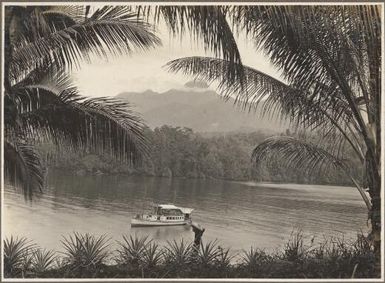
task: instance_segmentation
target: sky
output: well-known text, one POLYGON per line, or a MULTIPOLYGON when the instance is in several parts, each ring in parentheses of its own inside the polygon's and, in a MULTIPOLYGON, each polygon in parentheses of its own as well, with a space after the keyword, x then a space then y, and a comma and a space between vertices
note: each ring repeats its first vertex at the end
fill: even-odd
MULTIPOLYGON (((163 68, 162 68, 168 61, 187 56, 214 56, 211 54, 205 53, 202 42, 193 42, 187 33, 181 40, 180 37, 174 38, 170 35, 166 27, 161 25, 157 30, 156 34, 161 38, 162 45, 146 51, 135 51, 130 55, 121 56, 114 58, 103 59, 94 57, 91 63, 83 63, 79 69, 74 71, 72 76, 82 95, 95 97, 106 96, 114 96, 122 92, 142 92, 149 89, 158 92, 163 92, 173 88, 178 89, 183 88, 184 84, 192 79, 191 77, 169 73, 163 68)), ((253 43, 247 40, 245 36, 241 34, 237 40, 238 45, 244 65, 251 66, 276 78, 279 78, 279 72, 269 63, 268 58, 254 48, 253 43)), ((213 85, 211 88, 216 89, 213 85)))

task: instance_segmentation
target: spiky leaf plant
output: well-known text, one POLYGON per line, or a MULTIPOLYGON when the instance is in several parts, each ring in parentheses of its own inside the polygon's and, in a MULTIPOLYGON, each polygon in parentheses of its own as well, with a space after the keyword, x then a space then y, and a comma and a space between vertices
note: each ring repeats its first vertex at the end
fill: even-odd
POLYGON ((218 246, 218 253, 216 258, 215 259, 215 264, 219 270, 227 270, 230 268, 231 262, 236 256, 238 254, 231 254, 229 248, 224 248, 220 246, 218 246))
POLYGON ((165 246, 164 259, 165 265, 169 273, 174 275, 178 277, 183 275, 188 274, 191 268, 189 268, 191 263, 193 263, 194 259, 193 252, 194 254, 194 249, 192 245, 184 242, 182 238, 179 242, 175 240, 171 241, 167 241, 167 246, 165 246))
POLYGON ((118 264, 123 265, 139 265, 142 261, 142 260, 151 241, 148 240, 148 236, 136 236, 138 235, 132 236, 131 234, 128 238, 126 235, 123 235, 123 242, 118 242, 119 246, 118 251, 117 249, 118 254, 115 259, 118 264))
POLYGON ((70 270, 79 271, 86 271, 86 272, 95 270, 107 262, 110 252, 108 249, 110 239, 106 235, 96 236, 86 233, 87 234, 82 234, 75 232, 74 234, 67 237, 63 237, 62 244, 65 250, 64 254, 66 263, 70 270))
POLYGON ((202 241, 198 254, 198 264, 205 266, 209 266, 214 264, 217 258, 220 254, 220 249, 219 251, 217 243, 218 244, 217 240, 215 240, 209 242, 205 244, 204 245, 202 241))
POLYGON ((161 264, 163 259, 163 252, 157 243, 149 243, 145 246, 143 255, 141 259, 141 265, 149 269, 153 268, 161 264))
POLYGON ((247 277, 260 277, 260 275, 265 266, 268 266, 272 259, 273 258, 264 251, 265 250, 257 249, 251 246, 250 250, 243 251, 241 255, 241 260, 240 265, 241 271, 248 275, 245 276, 247 277))
POLYGON ((50 269, 52 269, 57 257, 54 251, 50 250, 41 249, 37 249, 32 252, 32 270, 37 274, 41 274, 49 270, 50 269))
POLYGON ((290 238, 284 247, 284 252, 283 257, 285 260, 292 261, 298 261, 304 259, 307 254, 308 250, 310 247, 306 246, 304 240, 304 236, 302 230, 293 230, 291 233, 290 238))
POLYGON ((35 245, 23 237, 19 238, 11 236, 12 237, 4 239, 4 251, 3 249, 4 255, 4 277, 10 277, 17 276, 26 271, 30 266, 31 258, 31 254, 35 246, 35 245))

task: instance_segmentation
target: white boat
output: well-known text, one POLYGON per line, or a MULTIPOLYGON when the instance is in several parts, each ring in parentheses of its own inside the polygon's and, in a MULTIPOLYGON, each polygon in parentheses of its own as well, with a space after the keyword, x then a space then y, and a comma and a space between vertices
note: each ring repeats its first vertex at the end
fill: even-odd
POLYGON ((146 226, 164 226, 185 225, 191 223, 191 214, 193 210, 190 208, 178 207, 172 204, 159 204, 153 206, 152 213, 146 214, 138 214, 133 218, 131 220, 131 227, 146 226))

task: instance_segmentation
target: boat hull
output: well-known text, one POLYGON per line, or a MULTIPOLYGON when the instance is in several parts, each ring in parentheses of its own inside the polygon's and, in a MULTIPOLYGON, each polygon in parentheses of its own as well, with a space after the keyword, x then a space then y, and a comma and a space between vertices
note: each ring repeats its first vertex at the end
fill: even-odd
POLYGON ((163 226, 176 226, 185 225, 191 223, 188 221, 172 221, 174 222, 168 221, 161 221, 159 220, 155 221, 151 221, 139 219, 132 219, 131 222, 131 227, 144 227, 163 226))

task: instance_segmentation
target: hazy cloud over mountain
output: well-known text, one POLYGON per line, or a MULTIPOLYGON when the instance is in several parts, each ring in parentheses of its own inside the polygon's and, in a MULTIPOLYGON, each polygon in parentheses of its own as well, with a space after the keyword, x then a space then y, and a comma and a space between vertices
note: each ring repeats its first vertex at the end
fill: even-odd
POLYGON ((207 83, 202 81, 190 81, 188 82, 187 82, 184 86, 188 88, 196 88, 207 89, 209 87, 207 83))

